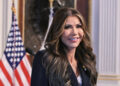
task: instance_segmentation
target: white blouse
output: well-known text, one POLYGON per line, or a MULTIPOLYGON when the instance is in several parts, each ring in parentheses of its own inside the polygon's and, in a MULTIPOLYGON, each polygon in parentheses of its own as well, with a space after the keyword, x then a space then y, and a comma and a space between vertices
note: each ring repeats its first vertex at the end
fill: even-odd
POLYGON ((82 79, 80 75, 77 77, 77 78, 79 86, 82 86, 82 79))

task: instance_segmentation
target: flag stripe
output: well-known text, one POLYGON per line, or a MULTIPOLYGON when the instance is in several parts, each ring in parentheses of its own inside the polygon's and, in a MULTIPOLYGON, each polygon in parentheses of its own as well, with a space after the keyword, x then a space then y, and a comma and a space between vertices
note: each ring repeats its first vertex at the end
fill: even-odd
POLYGON ((1 60, 0 62, 0 66, 4 74, 7 78, 11 85, 12 85, 12 80, 5 67, 3 63, 2 62, 1 60))
POLYGON ((15 76, 15 84, 14 82, 15 86, 19 86, 19 84, 16 78, 15 76))
POLYGON ((9 82, 5 75, 3 73, 0 67, 0 74, 1 72, 0 76, 2 83, 3 81, 4 86, 12 86, 9 82))
POLYGON ((27 54, 26 54, 24 59, 23 57, 23 63, 24 63, 27 70, 31 78, 31 73, 32 69, 31 71, 31 66, 28 59, 29 58, 27 54))
MULTIPOLYGON (((27 52, 26 55, 27 58, 23 58, 26 60, 23 61, 26 61, 27 66, 29 63, 28 69, 29 67, 29 71, 31 71, 31 67, 30 62, 29 60, 30 56, 27 52)), ((31 74, 30 73, 30 75, 31 75, 31 74)))
POLYGON ((4 86, 3 82, 2 82, 0 78, 0 86, 4 86))
POLYGON ((14 72, 17 80, 20 86, 23 86, 23 84, 21 80, 20 75, 19 75, 17 70, 14 71, 14 72))
POLYGON ((20 71, 18 72, 20 76, 22 82, 24 82, 23 85, 25 86, 29 86, 29 84, 27 80, 27 77, 25 77, 25 74, 24 74, 22 69, 21 66, 20 64, 17 69, 17 71, 20 71))
POLYGON ((26 78, 28 82, 29 84, 30 82, 30 77, 28 72, 27 69, 26 69, 24 64, 22 60, 20 64, 25 76, 26 76, 26 78))
POLYGON ((2 60, 3 64, 6 64, 4 65, 6 70, 6 72, 7 70, 12 80, 13 75, 13 71, 6 58, 5 59, 5 55, 3 55, 2 60))

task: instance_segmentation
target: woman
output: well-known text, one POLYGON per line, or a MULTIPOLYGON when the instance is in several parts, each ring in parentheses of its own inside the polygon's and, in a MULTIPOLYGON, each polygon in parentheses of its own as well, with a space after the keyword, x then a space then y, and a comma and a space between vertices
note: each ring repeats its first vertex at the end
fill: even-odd
POLYGON ((97 81, 96 61, 95 56, 92 51, 91 45, 90 44, 90 40, 85 23, 83 18, 81 14, 76 10, 72 8, 61 8, 54 16, 53 20, 47 39, 45 47, 46 49, 43 51, 39 51, 36 55, 33 64, 32 75, 31 82, 31 86, 95 86, 97 81))

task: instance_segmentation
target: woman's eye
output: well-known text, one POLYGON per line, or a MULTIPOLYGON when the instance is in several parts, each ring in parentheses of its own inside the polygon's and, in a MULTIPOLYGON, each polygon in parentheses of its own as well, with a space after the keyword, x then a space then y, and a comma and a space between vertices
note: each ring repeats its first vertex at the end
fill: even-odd
POLYGON ((72 28, 72 25, 65 25, 65 27, 63 28, 67 29, 72 28))
POLYGON ((76 25, 76 28, 82 28, 82 26, 83 25, 80 24, 76 25))

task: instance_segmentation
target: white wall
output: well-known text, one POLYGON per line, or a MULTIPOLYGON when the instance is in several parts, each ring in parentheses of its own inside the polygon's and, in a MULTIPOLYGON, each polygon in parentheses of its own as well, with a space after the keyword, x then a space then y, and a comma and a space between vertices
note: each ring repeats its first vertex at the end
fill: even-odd
POLYGON ((94 50, 95 55, 96 53, 97 61, 97 70, 98 68, 99 60, 98 62, 99 58, 98 60, 99 52, 99 0, 92 0, 92 13, 91 11, 92 15, 92 20, 91 18, 92 22, 91 20, 92 24, 91 22, 92 26, 91 24, 92 28, 92 43, 94 50))
MULTIPOLYGON (((0 0, 0 60, 2 58, 3 52, 5 48, 7 37, 9 30, 11 26, 12 12, 11 10, 12 0, 0 0)), ((15 2, 16 10, 17 8, 18 9, 18 4, 18 0, 14 0, 15 2)), ((17 13, 18 15, 18 11, 19 10, 17 10, 17 13)))
POLYGON ((116 61, 117 59, 117 65, 116 63, 117 69, 117 73, 120 74, 120 0, 117 0, 117 16, 116 14, 117 18, 116 17, 117 21, 117 24, 116 29, 117 27, 116 37, 117 41, 116 46, 117 46, 117 50, 116 54, 117 58, 116 61))
POLYGON ((94 51, 97 57, 97 67, 99 74, 98 81, 98 85, 96 86, 120 86, 120 0, 92 0, 92 31, 92 35, 94 51))
POLYGON ((2 39, 1 41, 2 37, 2 19, 3 21, 2 15, 3 17, 2 13, 2 9, 3 3, 2 5, 3 1, 1 0, 0 1, 0 59, 2 55, 2 50, 3 52, 2 47, 2 39))

